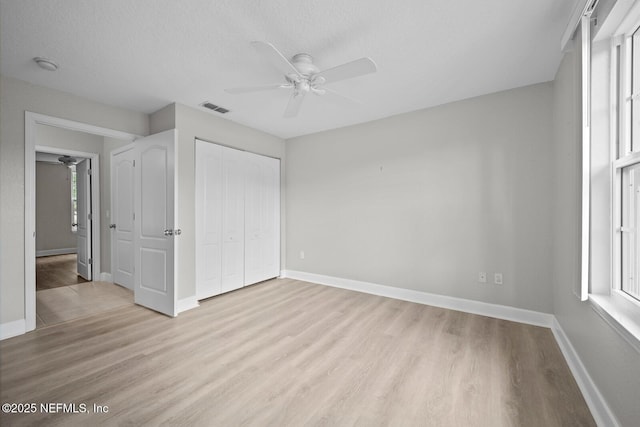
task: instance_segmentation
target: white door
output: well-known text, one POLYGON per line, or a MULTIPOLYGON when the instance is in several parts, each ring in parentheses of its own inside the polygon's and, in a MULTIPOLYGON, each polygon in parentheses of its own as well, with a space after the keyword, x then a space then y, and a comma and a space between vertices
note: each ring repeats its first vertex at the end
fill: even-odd
POLYGON ((279 262, 280 249, 279 244, 280 235, 279 228, 280 220, 279 216, 280 208, 280 160, 245 152, 246 161, 245 207, 245 286, 279 276, 280 267, 279 262))
POLYGON ((179 233, 175 223, 176 218, 174 210, 175 190, 175 146, 178 132, 174 129, 146 137, 136 141, 135 194, 135 205, 136 219, 134 223, 135 271, 134 299, 136 303, 171 316, 177 315, 175 293, 175 267, 174 240, 179 233))
POLYGON ((222 205, 223 209, 222 216, 222 251, 221 274, 221 292, 226 292, 240 288, 244 285, 244 155, 242 151, 222 147, 222 205))
POLYGON ((110 225, 112 248, 112 277, 114 282, 133 290, 134 286, 134 179, 135 150, 132 146, 124 151, 112 154, 111 159, 111 221, 110 225))
POLYGON ((92 250, 92 236, 91 231, 92 227, 91 208, 91 159, 86 159, 77 163, 76 168, 77 213, 77 227, 76 231, 77 243, 77 274, 87 280, 92 280, 92 250))
POLYGON ((197 140, 195 148, 196 158, 195 162, 196 174, 195 190, 196 200, 195 212, 196 226, 196 291, 198 299, 204 299, 221 293, 222 228, 222 146, 197 140))

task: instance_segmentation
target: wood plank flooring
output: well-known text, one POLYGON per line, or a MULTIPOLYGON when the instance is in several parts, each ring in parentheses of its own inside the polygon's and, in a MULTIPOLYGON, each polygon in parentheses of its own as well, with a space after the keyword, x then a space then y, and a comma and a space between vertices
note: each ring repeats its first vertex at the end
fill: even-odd
POLYGON ((132 291, 113 283, 105 282, 88 282, 79 284, 36 291, 36 327, 39 328, 89 316, 116 308, 134 304, 134 297, 132 291))
POLYGON ((49 289, 87 282, 86 280, 77 274, 77 254, 65 254, 63 255, 57 255, 41 257, 36 257, 36 290, 49 289))
POLYGON ((201 306, 172 319, 137 306, 129 306, 91 317, 54 326, 0 342, 0 395, 2 403, 85 403, 91 412, 94 404, 109 406, 108 413, 67 414, 63 413, 1 414, 1 426, 121 425, 276 426, 330 425, 479 426, 592 426, 596 425, 549 329, 511 322, 286 279, 277 279, 201 302, 201 306))

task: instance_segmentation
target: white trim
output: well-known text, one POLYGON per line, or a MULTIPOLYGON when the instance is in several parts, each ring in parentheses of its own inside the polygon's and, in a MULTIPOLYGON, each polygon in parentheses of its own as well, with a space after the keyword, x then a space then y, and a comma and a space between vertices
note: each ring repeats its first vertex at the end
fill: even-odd
POLYGON ((581 198, 581 262, 580 287, 577 295, 580 300, 585 302, 588 298, 590 271, 590 219, 591 187, 591 84, 591 49, 590 26, 590 12, 581 16, 581 47, 582 51, 581 60, 582 126, 582 135, 581 187, 582 191, 581 198))
POLYGON ((578 385, 597 425, 603 427, 616 427, 620 425, 594 382, 582 362, 578 354, 556 318, 554 317, 553 322, 552 331, 557 342, 578 385))
POLYGON ((0 340, 7 339, 16 336, 21 335, 26 333, 26 329, 25 324, 26 324, 25 319, 21 319, 13 321, 0 324, 0 340))
POLYGON ((305 281, 350 290, 428 305, 470 313, 544 327, 551 327, 554 315, 545 313, 507 306, 430 293, 414 290, 393 287, 371 283, 291 270, 282 270, 282 277, 305 281))
POLYGON ((611 327, 633 348, 640 354, 640 311, 637 303, 630 301, 626 301, 623 291, 613 290, 611 295, 606 295, 590 294, 589 299, 592 309, 611 327))
POLYGON ((199 303, 195 295, 191 297, 184 298, 182 299, 178 299, 176 305, 176 313, 181 313, 189 310, 195 308, 199 307, 199 303))
POLYGON ((64 248, 56 249, 40 250, 36 251, 36 257, 42 257, 56 255, 73 254, 77 253, 77 247, 72 247, 74 248, 64 248))
MULTIPOLYGON (((40 124, 78 131, 111 138, 132 141, 139 137, 133 134, 91 125, 83 123, 25 111, 25 168, 24 185, 25 213, 24 221, 25 225, 24 230, 25 252, 24 267, 25 286, 24 295, 25 331, 35 330, 36 324, 35 295, 35 165, 36 139, 36 125, 40 124)), ((99 202, 99 197, 95 197, 98 201, 96 213, 96 220, 94 220, 94 236, 100 236, 99 221, 100 217, 99 202)), ((96 167, 96 176, 99 176, 99 163, 97 156, 94 168, 96 167)), ((95 271, 100 271, 98 258, 93 266, 95 271)), ((65 150, 56 149, 56 152, 64 152, 65 150)), ((99 194, 99 187, 94 194, 99 194)))
POLYGON ((565 52, 570 41, 573 37, 578 26, 583 16, 590 16, 598 1, 599 0, 578 0, 576 4, 561 40, 561 51, 565 52))
POLYGON ((112 282, 113 284, 112 275, 112 274, 108 272, 101 272, 99 275, 99 280, 105 282, 112 282))

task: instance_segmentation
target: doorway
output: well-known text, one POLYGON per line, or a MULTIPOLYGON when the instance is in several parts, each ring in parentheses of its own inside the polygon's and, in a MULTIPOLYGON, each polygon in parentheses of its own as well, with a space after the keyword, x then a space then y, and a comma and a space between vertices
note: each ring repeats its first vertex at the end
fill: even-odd
MULTIPOLYGON (((103 214, 100 209, 101 194, 105 193, 104 186, 101 193, 101 156, 106 157, 102 142, 110 139, 124 145, 134 140, 136 136, 131 134, 34 113, 25 112, 25 310, 26 330, 30 331, 43 324, 36 314, 36 301, 40 302, 44 293, 51 297, 49 307, 61 306, 60 302, 73 300, 84 307, 71 307, 63 317, 57 316, 62 321, 70 320, 70 316, 81 317, 101 309, 108 309, 115 301, 124 296, 133 304, 133 296, 128 290, 109 283, 111 274, 102 271, 101 260, 103 253, 108 252, 108 245, 103 252, 100 244, 106 239, 101 239, 101 223, 104 223, 103 214), (86 224, 81 221, 70 222, 69 226, 76 227, 75 272, 90 281, 62 286, 36 292, 37 221, 36 186, 36 153, 47 153, 60 157, 64 155, 86 160, 84 169, 90 178, 76 188, 77 191, 86 192, 86 211, 82 212, 82 206, 77 205, 76 214, 87 219, 86 224), (42 145, 48 143, 49 139, 41 137, 44 129, 55 132, 73 131, 90 135, 101 141, 100 147, 84 151, 67 148, 72 142, 67 141, 64 149, 60 144, 42 145), (91 306, 92 301, 98 304, 91 306), (122 296, 121 291, 127 294, 122 296)), ((66 267, 72 266, 74 260, 66 260, 66 267)), ((76 146, 81 148, 85 146, 76 141, 76 146)), ((66 276, 73 276, 73 272, 66 272, 66 276)), ((50 254, 57 255, 74 255, 72 254, 50 254)), ((108 189, 103 198, 108 196, 108 189)))
POLYGON ((36 152, 36 291, 72 285, 92 281, 91 263, 92 259, 91 231, 87 223, 87 214, 91 212, 91 185, 87 185, 90 177, 84 176, 78 178, 79 171, 90 170, 91 159, 77 154, 71 155, 57 152, 52 148, 48 152, 40 151, 36 152))

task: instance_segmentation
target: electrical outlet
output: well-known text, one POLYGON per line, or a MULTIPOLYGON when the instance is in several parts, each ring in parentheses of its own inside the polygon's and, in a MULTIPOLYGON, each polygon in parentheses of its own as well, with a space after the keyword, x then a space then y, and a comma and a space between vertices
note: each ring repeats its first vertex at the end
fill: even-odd
POLYGON ((494 283, 497 285, 502 285, 503 283, 503 277, 502 273, 495 273, 494 276, 494 283))
POLYGON ((305 255, 304 251, 300 251, 299 257, 301 258, 299 259, 305 259, 305 255))
POLYGON ((479 272, 478 277, 478 282, 482 283, 486 283, 487 281, 487 277, 486 272, 479 272))

